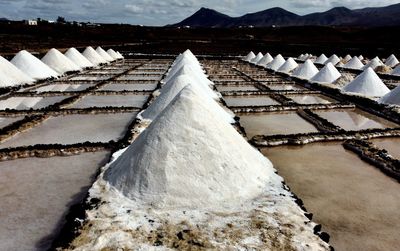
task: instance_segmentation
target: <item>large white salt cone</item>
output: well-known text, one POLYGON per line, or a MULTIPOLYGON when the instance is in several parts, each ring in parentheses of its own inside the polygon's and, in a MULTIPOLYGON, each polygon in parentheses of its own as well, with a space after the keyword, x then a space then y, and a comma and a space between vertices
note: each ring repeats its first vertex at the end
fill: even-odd
POLYGON ((116 60, 110 56, 102 47, 98 46, 95 51, 103 58, 108 62, 111 62, 116 60))
POLYGON ((120 59, 120 56, 114 51, 116 50, 114 50, 110 48, 110 49, 107 50, 107 52, 112 58, 116 60, 120 59))
POLYGON ((354 56, 353 58, 346 63, 343 67, 344 68, 350 69, 354 69, 358 70, 363 68, 364 66, 364 65, 358 57, 354 56))
POLYGON ((283 58, 281 54, 278 54, 274 59, 274 60, 269 63, 266 67, 268 69, 272 69, 270 70, 276 71, 285 63, 285 59, 283 58))
POLYGON ((325 54, 321 54, 314 62, 314 63, 319 64, 324 64, 328 59, 325 54))
POLYGON ((302 79, 308 80, 315 76, 318 72, 318 68, 313 64, 311 60, 307 59, 304 63, 299 66, 292 72, 292 76, 295 77, 302 79))
POLYGON ((379 99, 378 102, 386 104, 396 105, 400 105, 400 86, 397 86, 396 88, 392 90, 388 93, 379 99))
POLYGON ((287 73, 287 74, 291 72, 296 68, 298 67, 298 65, 294 59, 290 57, 289 57, 283 65, 277 70, 278 72, 287 73))
POLYGON ((107 63, 107 61, 102 57, 90 46, 88 46, 82 53, 82 55, 86 57, 94 66, 98 66, 98 65, 107 63))
POLYGON ((94 65, 85 57, 75 48, 69 48, 64 54, 64 55, 77 65, 81 67, 82 69, 87 68, 93 67, 94 65))
POLYGON ((324 83, 332 83, 336 81, 337 79, 341 77, 341 75, 339 71, 334 67, 332 63, 327 63, 315 76, 310 79, 311 82, 324 83))
POLYGON ((14 56, 14 58, 10 62, 27 75, 36 80, 41 80, 51 78, 55 78, 59 76, 59 74, 33 55, 25 50, 22 50, 14 56))
POLYGON ((25 84, 29 84, 34 82, 35 80, 30 77, 17 68, 17 67, 7 60, 1 56, 0 57, 0 86, 3 87, 15 86, 25 84))
POLYGON ((271 186, 278 186, 282 179, 275 174, 271 162, 249 144, 231 125, 220 119, 208 102, 204 102, 204 98, 190 85, 183 89, 171 103, 150 125, 117 160, 115 160, 105 172, 103 177, 109 184, 131 200, 158 208, 213 208, 244 203, 258 196, 271 186))
POLYGON ((81 71, 79 70, 83 69, 73 62, 67 57, 55 48, 51 48, 41 60, 44 63, 53 69, 61 75, 68 72, 81 71))
POLYGON ((273 61, 273 57, 268 53, 264 55, 264 57, 257 62, 257 65, 265 67, 268 64, 273 61))
POLYGON ((342 88, 342 91, 345 92, 361 94, 366 96, 375 97, 381 97, 390 92, 388 88, 377 75, 372 68, 369 67, 362 73, 358 76, 351 82, 347 85, 342 88))

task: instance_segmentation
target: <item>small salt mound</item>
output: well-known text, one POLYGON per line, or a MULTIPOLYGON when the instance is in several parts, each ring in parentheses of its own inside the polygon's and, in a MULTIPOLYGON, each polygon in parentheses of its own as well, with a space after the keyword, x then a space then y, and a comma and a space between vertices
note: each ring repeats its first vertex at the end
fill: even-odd
POLYGON ((61 75, 67 72, 79 71, 82 69, 81 68, 64 55, 61 52, 54 48, 51 48, 41 60, 44 63, 56 71, 61 75))
POLYGON ((248 54, 244 59, 244 61, 248 61, 249 63, 253 58, 257 57, 256 56, 252 51, 248 53, 248 54))
POLYGON ((343 63, 347 63, 348 62, 352 59, 351 55, 347 54, 343 59, 343 61, 342 59, 343 63))
POLYGON ((220 207, 226 204, 233 205, 237 203, 243 203, 260 195, 267 186, 278 184, 282 180, 274 172, 271 162, 252 147, 245 140, 231 125, 220 119, 208 102, 189 85, 183 89, 168 106, 133 143, 120 157, 111 164, 104 174, 103 178, 128 198, 140 203, 147 203, 157 208, 179 208, 183 207, 196 208, 220 207))
POLYGON ((210 103, 210 107, 213 107, 214 111, 219 114, 219 117, 229 123, 234 123, 233 114, 229 114, 220 106, 214 101, 207 90, 211 90, 207 87, 205 87, 200 83, 198 83, 196 79, 190 75, 184 74, 180 75, 166 83, 160 90, 161 93, 147 109, 137 117, 148 120, 154 120, 168 105, 183 88, 190 84, 198 93, 204 97, 204 101, 210 103))
POLYGON ((400 105, 400 86, 397 87, 388 93, 378 100, 378 102, 386 104, 400 105))
POLYGON ((314 63, 319 64, 323 64, 329 59, 324 55, 326 54, 321 54, 314 62, 314 63))
POLYGON ((119 58, 120 59, 124 59, 124 57, 119 51, 115 52, 118 54, 119 58))
POLYGON ((111 62, 116 60, 110 56, 106 51, 99 46, 98 46, 95 51, 103 58, 108 62, 111 62))
POLYGON ((393 75, 400 76, 400 65, 396 67, 396 69, 395 67, 391 73, 391 75, 393 75))
POLYGON ((354 56, 351 60, 346 63, 343 67, 349 69, 354 69, 358 70, 364 67, 363 63, 362 63, 358 57, 354 56))
POLYGON ((29 98, 24 98, 20 104, 14 109, 21 110, 30 109, 35 107, 35 105, 42 101, 43 97, 27 97, 29 98))
POLYGON ((307 61, 306 60, 311 58, 313 56, 311 54, 305 53, 307 54, 302 54, 299 59, 299 60, 303 61, 307 61))
POLYGON ((11 63, 7 60, 1 56, 0 57, 0 85, 1 87, 14 86, 24 84, 34 83, 34 79, 33 79, 24 73, 11 63))
POLYGON ((334 66, 340 62, 342 60, 335 54, 334 54, 323 63, 326 65, 329 63, 330 63, 334 66))
POLYGON ((116 60, 121 58, 119 56, 113 49, 108 49, 107 52, 112 58, 116 60))
POLYGON ((343 88, 341 89, 345 92, 356 93, 361 94, 367 96, 376 97, 380 97, 390 92, 390 91, 387 87, 377 75, 372 68, 368 67, 363 73, 358 76, 351 82, 343 88))
POLYGON ((264 55, 264 57, 257 62, 257 65, 264 66, 264 67, 269 63, 273 61, 273 57, 268 53, 264 55))
POLYGON ((82 68, 89 68, 94 66, 88 59, 81 54, 78 50, 74 48, 71 48, 67 50, 64 55, 77 65, 82 68))
POLYGON ((298 56, 297 59, 300 60, 304 57, 304 54, 302 54, 298 56))
POLYGON ((311 61, 312 60, 306 60, 303 64, 298 67, 293 71, 292 76, 295 77, 302 79, 306 79, 307 80, 311 78, 317 74, 318 73, 318 69, 316 67, 311 61))
POLYGON ((361 55, 359 55, 358 58, 360 60, 364 60, 364 57, 361 55))
POLYGON ((277 71, 280 72, 285 73, 289 73, 294 70, 294 69, 298 67, 298 65, 293 58, 289 57, 286 61, 277 71))
POLYGON ((259 52, 256 57, 250 60, 250 64, 251 63, 255 64, 262 59, 264 55, 260 52, 259 52))
POLYGON ((368 68, 372 68, 374 70, 379 66, 383 65, 383 64, 379 58, 377 57, 374 58, 364 66, 360 69, 364 71, 365 70, 368 68))
POLYGON ((385 65, 389 66, 390 67, 394 67, 400 63, 396 57, 395 55, 391 54, 385 61, 385 65))
POLYGON ((332 63, 328 63, 310 80, 311 82, 328 83, 332 83, 336 81, 341 75, 339 71, 334 67, 332 63))
POLYGON ((59 74, 44 63, 34 56, 25 50, 21 50, 18 54, 17 53, 11 61, 12 65, 13 64, 23 72, 27 75, 34 79, 39 80, 55 77, 59 77, 59 74))
POLYGON ((83 51, 82 55, 86 57, 94 66, 98 66, 96 65, 107 63, 107 61, 103 58, 90 46, 83 51))
POLYGON ((282 54, 278 54, 274 59, 274 60, 269 63, 266 67, 267 68, 275 71, 279 69, 285 62, 285 59, 280 55, 282 54))

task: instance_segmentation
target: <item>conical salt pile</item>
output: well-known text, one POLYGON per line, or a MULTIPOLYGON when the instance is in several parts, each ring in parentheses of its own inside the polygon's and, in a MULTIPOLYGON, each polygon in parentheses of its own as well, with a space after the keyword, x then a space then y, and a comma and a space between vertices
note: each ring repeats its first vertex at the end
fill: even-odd
POLYGON ((193 60, 188 57, 183 57, 179 60, 174 62, 167 74, 166 78, 164 79, 165 83, 167 81, 173 76, 184 66, 189 66, 193 68, 199 76, 201 75, 202 77, 207 78, 202 68, 198 62, 193 60))
POLYGON ((311 54, 305 53, 307 54, 302 54, 302 56, 300 56, 299 60, 304 61, 311 58, 313 56, 311 54))
POLYGON ((34 79, 39 80, 55 77, 59 77, 59 74, 44 63, 34 56, 25 50, 21 50, 11 61, 12 65, 13 64, 19 69, 27 75, 34 79))
POLYGON ((343 67, 349 69, 354 69, 358 70, 364 67, 363 63, 362 63, 358 57, 354 56, 351 60, 346 63, 343 67))
POLYGON ((240 136, 234 128, 220 119, 209 104, 189 85, 183 89, 168 106, 115 162, 106 170, 103 178, 127 197, 139 203, 147 203, 157 208, 172 208, 186 207, 195 208, 220 206, 226 203, 232 204, 241 203, 254 198, 261 194, 268 185, 277 184, 282 180, 275 174, 271 163, 240 136))
POLYGON ((335 54, 334 54, 323 63, 326 65, 329 63, 330 63, 334 66, 342 60, 335 54))
POLYGON ((306 60, 303 64, 298 67, 293 71, 292 76, 295 77, 308 80, 313 77, 318 73, 318 69, 316 67, 311 61, 312 60, 306 60))
POLYGON ((34 79, 33 79, 24 73, 11 63, 7 60, 1 56, 0 57, 0 87, 14 86, 24 84, 34 83, 34 79))
POLYGON ((198 94, 202 96, 205 102, 209 102, 209 106, 212 107, 215 112, 218 113, 219 117, 229 123, 234 123, 233 114, 229 114, 220 106, 213 100, 206 88, 210 89, 197 81, 192 75, 182 74, 173 79, 172 79, 163 86, 160 91, 161 93, 147 109, 138 116, 143 119, 150 120, 154 120, 168 105, 184 87, 191 84, 192 88, 196 90, 198 94))
POLYGON ((115 52, 118 54, 119 58, 120 59, 124 59, 124 57, 119 51, 115 52))
POLYGON ((351 55, 347 54, 343 59, 343 61, 342 59, 343 63, 347 63, 348 62, 352 59, 351 55))
POLYGON ((360 60, 364 60, 364 59, 363 55, 359 55, 358 58, 360 60))
POLYGON ((256 56, 252 51, 248 53, 248 54, 244 59, 244 61, 248 61, 249 63, 253 58, 257 57, 256 56))
POLYGON ((385 61, 385 65, 389 66, 390 67, 394 67, 400 63, 396 57, 395 55, 391 54, 385 61))
POLYGON ((313 62, 316 64, 323 64, 329 59, 324 55, 326 54, 322 54, 313 62))
POLYGON ((250 60, 250 64, 251 63, 255 64, 262 59, 264 55, 260 52, 259 52, 256 57, 250 60))
POLYGON ((302 54, 298 56, 297 59, 297 60, 301 60, 304 56, 304 54, 302 54))
POLYGON ((83 51, 82 55, 86 57, 94 66, 96 66, 100 64, 107 63, 107 61, 102 57, 90 46, 83 51))
POLYGON ((372 68, 374 70, 379 66, 383 65, 382 61, 377 57, 374 58, 364 66, 360 69, 364 71, 365 70, 368 68, 372 68))
POLYGON ((121 58, 120 57, 113 49, 108 49, 107 52, 112 58, 116 60, 121 58))
POLYGON ((77 65, 81 67, 82 69, 85 68, 93 67, 94 65, 75 48, 71 48, 67 50, 64 55, 77 65))
POLYGON ((289 73, 294 70, 294 69, 298 67, 298 65, 294 59, 290 57, 286 60, 286 62, 276 71, 284 73, 289 73))
POLYGON ((98 46, 95 51, 108 62, 111 62, 116 60, 110 56, 106 51, 99 46, 98 46))
POLYGON ((391 73, 391 75, 393 75, 400 76, 400 65, 396 67, 396 69, 395 67, 391 73))
POLYGON ((274 59, 274 60, 269 63, 266 67, 267 68, 275 71, 279 69, 285 62, 285 59, 280 55, 282 54, 278 54, 274 59))
POLYGON ((51 48, 41 60, 44 63, 53 69, 61 75, 67 72, 79 71, 82 69, 81 68, 64 55, 61 52, 54 48, 51 48))
POLYGON ((345 92, 348 92, 362 94, 366 96, 376 97, 380 97, 390 92, 390 91, 387 87, 377 75, 372 68, 369 67, 361 74, 354 79, 354 80, 344 87, 341 89, 345 92))
POLYGON ((264 55, 264 57, 257 62, 257 65, 264 66, 264 67, 269 63, 273 61, 273 57, 268 53, 264 55))
POLYGON ((391 104, 396 105, 400 105, 400 86, 399 86, 392 90, 381 98, 379 100, 380 103, 391 104))
POLYGON ((332 83, 342 76, 341 75, 339 71, 334 67, 332 63, 328 63, 309 81, 313 82, 328 83, 332 83))

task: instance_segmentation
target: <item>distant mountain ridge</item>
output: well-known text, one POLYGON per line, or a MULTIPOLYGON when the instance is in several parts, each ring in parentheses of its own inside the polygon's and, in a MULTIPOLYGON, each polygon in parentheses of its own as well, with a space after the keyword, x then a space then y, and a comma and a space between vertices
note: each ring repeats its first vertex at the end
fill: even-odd
POLYGON ((351 10, 345 7, 336 7, 324 12, 314 13, 302 16, 277 7, 254 13, 250 13, 239 17, 232 17, 208 8, 202 8, 191 16, 178 23, 168 26, 177 27, 189 26, 192 27, 207 27, 226 28, 244 26, 265 27, 274 26, 299 26, 303 25, 322 26, 363 26, 367 27, 394 26, 400 25, 400 3, 384 7, 367 8, 351 10))

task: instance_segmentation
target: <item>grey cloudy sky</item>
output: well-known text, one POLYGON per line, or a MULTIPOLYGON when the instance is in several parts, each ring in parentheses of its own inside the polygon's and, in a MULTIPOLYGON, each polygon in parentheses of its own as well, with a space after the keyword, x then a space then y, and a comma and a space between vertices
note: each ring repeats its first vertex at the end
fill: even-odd
POLYGON ((27 19, 39 17, 51 20, 55 20, 59 16, 63 16, 68 20, 99 22, 110 23, 125 23, 149 25, 164 25, 178 22, 192 14, 201 7, 206 7, 211 8, 232 16, 239 16, 251 12, 259 11, 273 7, 281 7, 298 14, 307 14, 312 12, 325 11, 333 7, 341 6, 345 6, 352 9, 359 8, 384 6, 397 3, 400 1, 386 0, 272 0, 268 1, 264 0, 168 0, 71 0, 0 0, 0 17, 4 17, 15 20, 22 19, 27 19))

